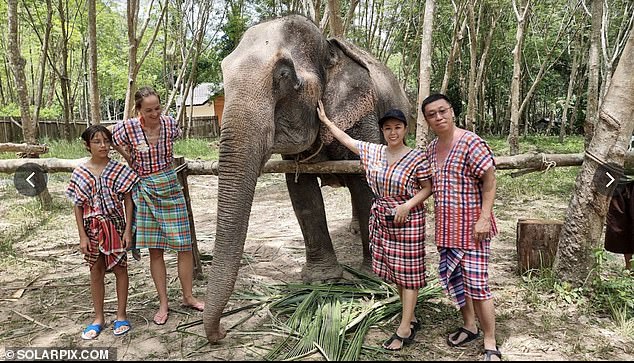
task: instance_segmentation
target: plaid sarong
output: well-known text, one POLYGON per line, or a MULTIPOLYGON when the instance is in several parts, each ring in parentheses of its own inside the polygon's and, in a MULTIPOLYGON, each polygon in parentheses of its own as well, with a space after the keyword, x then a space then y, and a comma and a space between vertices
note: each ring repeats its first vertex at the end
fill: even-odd
POLYGON ((474 250, 451 248, 437 247, 440 255, 439 262, 439 276, 440 282, 447 293, 461 309, 466 304, 465 295, 474 300, 487 300, 493 298, 488 285, 488 267, 490 252, 490 240, 485 240, 481 249, 474 250))
POLYGON ((402 225, 395 225, 393 221, 385 218, 389 215, 393 215, 392 210, 401 204, 405 203, 409 198, 405 196, 393 196, 375 199, 371 209, 370 220, 370 248, 372 256, 372 269, 376 275, 388 282, 392 282, 399 286, 408 289, 423 288, 426 284, 426 270, 424 261, 425 253, 425 209, 423 203, 409 211, 409 219, 402 225))
POLYGON ((114 266, 119 265, 124 268, 127 267, 127 255, 121 238, 125 227, 125 223, 124 219, 116 215, 108 216, 99 215, 84 219, 84 227, 90 242, 90 252, 83 257, 88 263, 91 270, 101 254, 104 255, 106 271, 110 271, 114 266))
POLYGON ((134 191, 133 196, 136 208, 135 217, 133 227, 136 231, 135 248, 142 248, 171 249, 177 251, 188 251, 192 249, 191 235, 185 198, 175 172, 172 168, 149 175, 142 176, 134 191))

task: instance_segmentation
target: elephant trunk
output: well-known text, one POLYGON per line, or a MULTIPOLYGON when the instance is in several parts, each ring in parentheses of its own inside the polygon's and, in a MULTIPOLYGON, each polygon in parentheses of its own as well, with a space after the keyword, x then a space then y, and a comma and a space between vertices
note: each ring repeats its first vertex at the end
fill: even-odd
POLYGON ((218 176, 218 192, 216 237, 205 302, 204 321, 204 328, 209 341, 215 343, 227 334, 220 326, 221 315, 233 291, 243 252, 256 183, 262 167, 269 158, 274 133, 273 118, 273 110, 268 110, 264 101, 258 104, 257 112, 248 110, 244 105, 225 105, 220 141, 218 176), (265 121, 267 117, 271 122, 253 122, 256 118, 265 121))

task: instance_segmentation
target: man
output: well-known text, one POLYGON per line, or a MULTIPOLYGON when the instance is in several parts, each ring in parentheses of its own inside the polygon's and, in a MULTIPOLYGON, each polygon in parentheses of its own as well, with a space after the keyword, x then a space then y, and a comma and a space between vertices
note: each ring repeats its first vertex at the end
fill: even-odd
POLYGON ((501 360, 501 353, 497 347, 495 335, 495 318, 494 305, 488 283, 488 268, 491 238, 498 232, 492 210, 496 187, 495 166, 492 152, 484 140, 473 133, 456 127, 454 109, 448 98, 441 94, 432 94, 422 102, 422 111, 429 126, 437 136, 427 147, 427 156, 432 169, 432 180, 435 209, 435 239, 440 254, 439 271, 441 283, 449 295, 454 298, 460 309, 465 324, 447 337, 447 343, 453 347, 461 346, 479 337, 480 331, 475 323, 477 316, 484 334, 484 360, 501 360))

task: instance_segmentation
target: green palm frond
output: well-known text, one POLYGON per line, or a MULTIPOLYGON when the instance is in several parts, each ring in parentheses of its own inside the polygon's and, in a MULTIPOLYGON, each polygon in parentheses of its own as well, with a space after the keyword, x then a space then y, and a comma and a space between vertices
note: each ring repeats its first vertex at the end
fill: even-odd
MULTIPOLYGON (((402 310, 397 291, 394 287, 374 277, 345 266, 345 270, 355 277, 355 281, 347 281, 339 283, 314 285, 296 284, 278 285, 268 289, 272 295, 270 299, 260 299, 268 302, 268 307, 273 314, 274 329, 289 335, 273 347, 264 358, 268 360, 296 360, 318 352, 327 360, 357 360, 363 350, 363 344, 366 334, 373 325, 399 314, 402 310)), ((442 288, 436 283, 419 290, 418 304, 440 296, 442 288)))

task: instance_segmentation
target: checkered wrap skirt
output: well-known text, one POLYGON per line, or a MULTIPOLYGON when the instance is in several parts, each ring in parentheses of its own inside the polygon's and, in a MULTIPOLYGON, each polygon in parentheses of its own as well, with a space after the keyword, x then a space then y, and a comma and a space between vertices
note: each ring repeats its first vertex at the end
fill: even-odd
POLYGON ((190 228, 184 195, 176 174, 172 168, 142 177, 134 190, 133 195, 136 209, 133 227, 136 233, 135 248, 171 249, 177 251, 188 251, 192 249, 190 228))
POLYGON ((404 196, 392 196, 390 197, 376 198, 372 205, 369 224, 370 230, 370 248, 372 256, 372 264, 373 272, 382 279, 407 289, 417 289, 426 286, 425 248, 425 209, 423 205, 418 206, 410 211, 408 220, 402 225, 396 225, 385 217, 393 214, 392 210, 409 199, 404 196))
POLYGON ((121 237, 125 228, 125 222, 123 218, 119 216, 107 216, 99 215, 94 217, 90 217, 83 220, 83 225, 90 242, 90 250, 88 254, 83 257, 88 263, 91 270, 101 254, 104 255, 106 271, 110 271, 115 266, 127 267, 127 256, 121 237))

